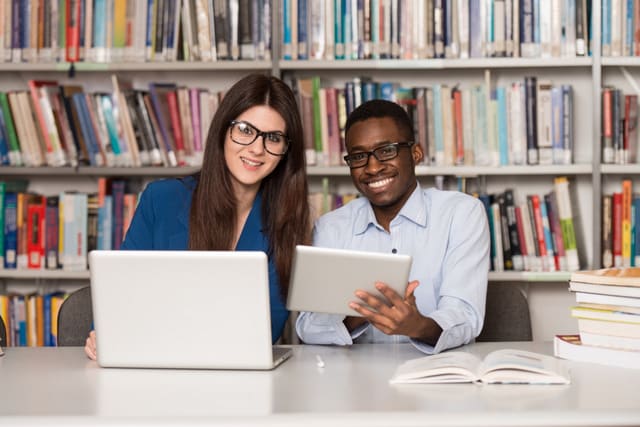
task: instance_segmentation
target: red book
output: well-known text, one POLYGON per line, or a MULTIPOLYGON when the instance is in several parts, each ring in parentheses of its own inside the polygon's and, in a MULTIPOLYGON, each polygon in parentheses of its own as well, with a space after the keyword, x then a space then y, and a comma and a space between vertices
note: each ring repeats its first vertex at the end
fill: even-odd
POLYGON ((80 56, 79 52, 80 46, 80 30, 81 8, 81 4, 80 0, 66 0, 66 33, 65 60, 68 62, 76 62, 80 60, 80 56))
POLYGON ((613 246, 613 251, 614 267, 622 267, 622 218, 623 214, 622 197, 622 193, 613 193, 613 219, 612 224, 613 246))
POLYGON ((535 227, 536 231, 537 244, 539 251, 543 271, 549 271, 551 267, 547 265, 547 256, 548 254, 546 245, 542 215, 540 205, 540 199, 538 195, 532 195, 528 197, 530 197, 532 202, 534 222, 533 226, 535 227))
POLYGON ((328 139, 329 161, 329 165, 342 165, 341 154, 341 150, 340 133, 338 113, 337 96, 337 88, 328 88, 325 90, 328 131, 328 139))
POLYGON ((463 128, 462 101, 462 92, 458 89, 453 89, 453 112, 455 136, 456 147, 455 162, 456 165, 460 165, 464 164, 464 151, 463 128))
POLYGON ((27 267, 31 269, 39 269, 43 267, 44 249, 45 209, 44 200, 40 197, 40 201, 35 203, 29 203, 27 207, 27 267))
POLYGON ((166 93, 169 110, 171 126, 173 130, 174 141, 177 161, 179 166, 185 165, 185 148, 177 100, 177 96, 175 91, 171 90, 166 93))

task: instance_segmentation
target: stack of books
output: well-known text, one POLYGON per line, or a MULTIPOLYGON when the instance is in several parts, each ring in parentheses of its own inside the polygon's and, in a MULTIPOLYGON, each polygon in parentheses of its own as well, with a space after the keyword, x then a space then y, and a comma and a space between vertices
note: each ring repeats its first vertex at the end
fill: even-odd
POLYGON ((570 281, 570 291, 575 293, 577 305, 572 308, 571 315, 578 319, 579 335, 557 335, 554 340, 554 351, 556 356, 567 359, 640 369, 640 267, 628 267, 626 268, 612 268, 589 271, 580 271, 572 273, 570 281))

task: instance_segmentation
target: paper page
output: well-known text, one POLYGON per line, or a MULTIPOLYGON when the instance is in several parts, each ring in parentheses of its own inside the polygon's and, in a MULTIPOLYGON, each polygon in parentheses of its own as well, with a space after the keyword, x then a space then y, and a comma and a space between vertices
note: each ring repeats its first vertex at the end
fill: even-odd
POLYGON ((504 349, 490 353, 484 360, 479 372, 483 382, 490 383, 568 384, 569 380, 568 370, 562 361, 553 357, 541 354, 518 350, 508 349, 504 349))
POLYGON ((413 359, 406 362, 399 366, 394 375, 390 381, 392 383, 440 383, 473 382, 478 378, 475 374, 481 362, 477 357, 469 353, 461 352, 446 352, 440 354, 413 359))

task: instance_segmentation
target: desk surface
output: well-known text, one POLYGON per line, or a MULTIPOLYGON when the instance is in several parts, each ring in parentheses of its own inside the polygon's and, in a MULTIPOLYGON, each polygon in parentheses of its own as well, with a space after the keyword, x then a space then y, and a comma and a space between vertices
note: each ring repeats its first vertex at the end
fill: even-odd
MULTIPOLYGON (((82 348, 9 348, 0 360, 0 425, 123 425, 138 424, 183 425, 187 423, 217 425, 303 425, 398 426, 436 425, 457 426, 482 425, 492 426, 511 425, 541 426, 560 425, 640 425, 640 371, 582 363, 570 363, 572 384, 567 386, 486 385, 462 384, 440 385, 389 385, 388 380, 401 361, 422 356, 410 344, 394 345, 356 345, 350 348, 315 346, 295 346, 293 357, 275 370, 266 372, 118 369, 102 369, 84 356, 82 348), (326 362, 324 369, 317 366, 316 354, 326 362)), ((498 348, 518 348, 547 353, 551 352, 551 343, 478 343, 463 348, 480 356, 498 348)))

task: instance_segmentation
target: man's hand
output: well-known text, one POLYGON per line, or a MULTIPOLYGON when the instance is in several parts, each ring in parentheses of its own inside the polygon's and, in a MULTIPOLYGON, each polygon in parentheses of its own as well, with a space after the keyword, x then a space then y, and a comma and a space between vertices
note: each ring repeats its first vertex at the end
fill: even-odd
POLYGON ((375 327, 387 335, 403 335, 426 342, 431 345, 435 345, 442 331, 439 325, 431 319, 422 315, 417 309, 414 292, 418 285, 418 280, 409 283, 405 291, 404 298, 382 282, 377 282, 376 287, 385 298, 375 296, 363 291, 359 290, 354 293, 363 302, 352 302, 348 305, 360 314, 375 327))

